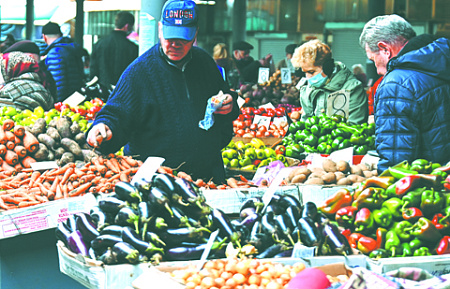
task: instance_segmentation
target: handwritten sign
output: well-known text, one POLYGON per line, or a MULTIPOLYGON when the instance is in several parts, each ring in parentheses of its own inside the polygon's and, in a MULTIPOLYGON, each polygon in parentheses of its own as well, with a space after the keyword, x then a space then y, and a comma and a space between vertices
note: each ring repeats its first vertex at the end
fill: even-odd
POLYGON ((270 125, 271 119, 271 117, 263 116, 259 115, 255 115, 253 121, 253 123, 258 125, 258 128, 261 125, 265 126, 268 130, 270 125))
POLYGON ((291 70, 288 68, 282 68, 280 69, 281 73, 281 83, 284 84, 288 84, 292 83, 291 70))
POLYGON ((346 119, 348 119, 349 115, 349 107, 350 95, 349 91, 344 90, 340 90, 330 94, 328 97, 327 104, 327 115, 329 116, 336 115, 340 115, 344 117, 346 119))
POLYGON ((258 83, 264 83, 268 81, 270 76, 270 70, 269 68, 261 67, 259 69, 258 79, 258 83))

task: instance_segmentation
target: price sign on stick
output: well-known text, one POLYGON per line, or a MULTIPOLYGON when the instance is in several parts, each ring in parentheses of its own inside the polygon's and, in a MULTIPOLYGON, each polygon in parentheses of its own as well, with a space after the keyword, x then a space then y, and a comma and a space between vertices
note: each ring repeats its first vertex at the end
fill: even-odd
POLYGON ((206 261, 209 254, 216 238, 217 238, 219 231, 218 229, 210 234, 210 238, 208 240, 205 249, 202 254, 197 268, 200 270, 203 266, 206 261))
POLYGON ((253 123, 258 125, 258 128, 261 125, 265 126, 268 130, 269 129, 271 118, 272 117, 263 116, 259 115, 255 115, 253 121, 253 123))
POLYGON ((258 83, 260 83, 260 84, 268 81, 270 76, 270 69, 268 68, 260 67, 259 70, 258 79, 258 83))
POLYGON ((291 170, 288 170, 282 169, 276 176, 272 182, 271 183, 269 187, 264 194, 262 198, 263 204, 264 202, 264 207, 263 212, 267 206, 270 202, 282 181, 287 177, 290 171, 291 170))
POLYGON ((150 181, 152 177, 165 160, 164 158, 160 157, 148 157, 138 170, 132 179, 131 182, 132 185, 135 185, 138 180, 141 180, 150 181))
POLYGON ((280 69, 281 73, 281 83, 284 84, 288 84, 292 83, 291 72, 289 68, 282 68, 280 69))
POLYGON ((329 116, 336 115, 340 115, 344 117, 346 119, 348 119, 349 115, 349 105, 350 95, 349 91, 344 90, 340 90, 330 94, 328 97, 327 104, 327 115, 329 116))

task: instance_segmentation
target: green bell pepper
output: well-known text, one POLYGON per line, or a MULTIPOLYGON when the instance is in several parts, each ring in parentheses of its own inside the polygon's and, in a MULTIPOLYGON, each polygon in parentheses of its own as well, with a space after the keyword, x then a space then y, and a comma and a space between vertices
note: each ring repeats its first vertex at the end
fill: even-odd
POLYGON ((411 227, 411 235, 426 243, 433 244, 434 244, 440 240, 442 236, 441 235, 439 231, 432 222, 432 221, 424 217, 422 217, 412 226, 411 227))
POLYGON ((401 211, 403 204, 402 200, 398 198, 394 197, 389 199, 388 199, 382 203, 382 207, 386 208, 392 215, 394 220, 399 220, 403 219, 402 215, 402 211, 401 211))
POLYGON ((402 198, 402 200, 403 204, 402 209, 410 207, 420 207, 423 190, 424 191, 426 190, 425 186, 424 188, 417 188, 406 193, 402 198))
POLYGON ((359 155, 365 155, 368 151, 369 149, 367 145, 363 144, 363 145, 354 146, 354 154, 359 155))
POLYGON ((381 208, 382 205, 386 198, 384 194, 385 190, 381 188, 371 187, 367 187, 367 188, 361 191, 360 190, 356 191, 355 192, 353 196, 353 201, 352 205, 359 208, 363 208, 363 207, 371 209, 377 209, 381 208))
POLYGON ((401 243, 399 256, 401 257, 412 256, 413 254, 413 252, 408 242, 403 242, 405 243, 401 243))
POLYGON ((415 159, 411 164, 411 170, 414 170, 420 173, 427 174, 431 172, 432 168, 432 163, 425 159, 415 159))
POLYGON ((303 143, 310 146, 317 146, 318 142, 318 139, 316 135, 312 134, 310 134, 310 135, 306 137, 307 138, 303 140, 303 143))
POLYGON ((365 143, 365 139, 364 135, 356 134, 352 134, 350 138, 350 143, 354 145, 363 145, 365 143))
POLYGON ((386 258, 390 257, 388 251, 382 248, 380 248, 375 250, 371 252, 370 252, 369 256, 371 259, 375 259, 377 260, 381 258, 386 258))
POLYGON ((433 255, 429 252, 429 248, 425 247, 421 247, 415 250, 414 251, 413 256, 429 256, 433 255))
POLYGON ((404 220, 394 224, 392 230, 394 230, 401 241, 405 242, 410 240, 411 238, 410 227, 411 229, 412 225, 409 221, 404 220))
POLYGON ((411 240, 410 240, 409 244, 412 251, 414 251, 419 248, 423 246, 423 242, 417 238, 415 237, 411 240))
POLYGON ((391 230, 387 232, 386 237, 385 249, 390 252, 390 256, 393 257, 395 256, 400 249, 401 243, 400 239, 394 231, 391 230))
POLYGON ((440 211, 444 208, 445 204, 445 200, 442 193, 439 191, 434 190, 434 188, 424 190, 421 196, 421 201, 420 208, 425 217, 429 217, 433 216, 435 212, 439 212, 440 211))
POLYGON ((377 209, 373 211, 373 215, 375 223, 380 227, 387 228, 391 225, 392 221, 392 215, 389 211, 389 210, 385 208, 380 208, 382 209, 377 209))
POLYGON ((354 223, 356 232, 364 234, 370 233, 374 228, 374 224, 375 224, 372 212, 367 208, 362 208, 356 213, 355 217, 355 221, 354 223))

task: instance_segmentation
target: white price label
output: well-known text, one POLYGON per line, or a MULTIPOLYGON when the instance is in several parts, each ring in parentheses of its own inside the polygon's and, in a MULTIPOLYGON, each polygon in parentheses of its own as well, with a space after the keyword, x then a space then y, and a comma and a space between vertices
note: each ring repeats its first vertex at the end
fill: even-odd
POLYGON ((349 91, 344 90, 340 90, 330 94, 328 97, 327 104, 327 115, 329 116, 336 115, 340 115, 344 117, 346 119, 348 119, 349 115, 349 107, 350 95, 349 91))
POLYGON ((270 70, 269 68, 261 67, 259 69, 258 79, 258 83, 264 83, 268 81, 270 76, 270 70))
POLYGON ((145 161, 140 167, 132 179, 131 184, 134 185, 139 180, 150 181, 153 176, 165 160, 164 158, 160 157, 148 157, 145 161))
POLYGON ((63 103, 68 105, 71 107, 75 107, 77 106, 82 102, 86 100, 86 96, 85 96, 80 93, 76 91, 74 93, 63 101, 63 103))
POLYGON ((289 68, 282 68, 280 69, 281 73, 281 83, 284 84, 288 84, 292 83, 291 72, 289 68))
POLYGON ((253 121, 253 123, 258 125, 258 128, 261 125, 265 126, 268 130, 270 125, 271 119, 271 117, 263 116, 259 115, 255 115, 253 121))
POLYGON ((44 170, 46 170, 58 168, 57 162, 55 161, 41 161, 43 162, 38 162, 32 163, 30 164, 32 169, 35 171, 44 170))

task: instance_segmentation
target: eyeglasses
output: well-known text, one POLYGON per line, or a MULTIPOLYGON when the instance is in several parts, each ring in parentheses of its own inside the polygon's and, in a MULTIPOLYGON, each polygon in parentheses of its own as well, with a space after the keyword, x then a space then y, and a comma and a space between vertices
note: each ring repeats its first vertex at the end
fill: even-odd
POLYGON ((185 45, 189 44, 192 40, 191 41, 182 39, 166 39, 166 41, 170 42, 172 44, 185 45))

